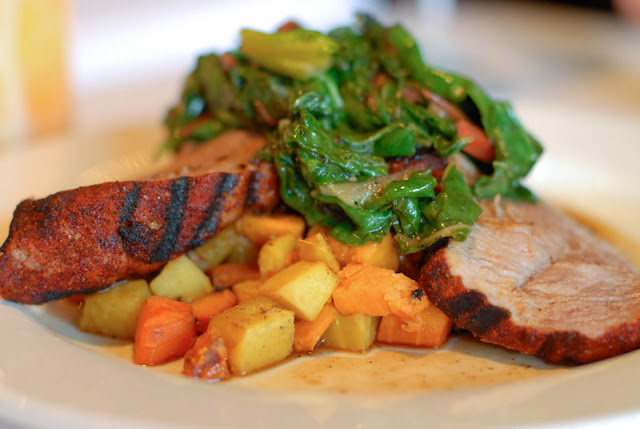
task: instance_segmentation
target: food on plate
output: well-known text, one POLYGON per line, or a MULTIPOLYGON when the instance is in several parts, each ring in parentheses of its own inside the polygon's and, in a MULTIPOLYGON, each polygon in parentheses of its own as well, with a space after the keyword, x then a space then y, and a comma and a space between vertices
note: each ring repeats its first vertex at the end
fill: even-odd
POLYGON ((149 180, 104 183, 57 193, 43 199, 22 201, 15 210, 8 237, 0 252, 0 293, 6 299, 22 303, 35 304, 75 294, 100 290, 119 280, 139 278, 160 268, 166 262, 203 243, 233 221, 245 210, 269 210, 277 202, 276 183, 272 167, 266 164, 250 162, 253 152, 264 144, 263 138, 244 132, 237 131, 218 138, 214 145, 185 152, 170 169, 149 180))
POLYGON ((619 252, 569 217, 541 202, 535 204, 486 200, 480 202, 483 212, 465 242, 450 242, 430 251, 421 270, 420 283, 431 301, 451 317, 456 326, 468 330, 481 339, 542 358, 553 363, 583 363, 599 360, 635 349, 640 346, 640 275, 619 252))
POLYGON ((370 17, 360 16, 357 28, 338 28, 324 35, 289 23, 271 35, 244 29, 242 46, 236 52, 202 55, 186 80, 179 100, 166 115, 168 139, 163 149, 177 152, 173 166, 146 180, 102 184, 61 192, 40 200, 27 200, 19 205, 0 256, 0 292, 5 299, 32 304, 84 293, 81 327, 91 333, 134 338, 134 362, 150 366, 183 357, 185 375, 220 381, 274 365, 294 353, 311 353, 319 346, 364 353, 375 343, 434 348, 444 345, 453 327, 469 331, 481 339, 550 361, 586 363, 640 348, 640 275, 617 252, 582 226, 541 202, 521 183, 543 151, 539 143, 520 125, 509 103, 494 100, 469 79, 425 65, 414 40, 401 25, 385 27, 370 17))
POLYGON ((80 329, 102 335, 118 338, 132 338, 135 334, 138 316, 145 301, 152 294, 148 284, 144 279, 125 281, 105 290, 90 295, 83 299, 83 303, 78 324, 80 329))

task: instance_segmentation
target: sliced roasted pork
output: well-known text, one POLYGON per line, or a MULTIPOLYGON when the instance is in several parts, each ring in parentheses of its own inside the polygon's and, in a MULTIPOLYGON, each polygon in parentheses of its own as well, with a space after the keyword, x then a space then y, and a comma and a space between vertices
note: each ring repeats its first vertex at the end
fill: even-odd
POLYGON ((586 363, 614 356, 640 347, 640 275, 623 256, 600 238, 567 216, 543 203, 532 204, 496 201, 482 201, 483 212, 465 242, 450 241, 425 257, 420 276, 420 282, 428 297, 452 319, 457 327, 468 330, 482 340, 542 358, 551 363, 586 363))
POLYGON ((99 290, 119 280, 140 277, 157 269, 165 262, 204 242, 248 210, 259 211, 271 209, 278 201, 276 173, 271 165, 255 161, 252 155, 265 144, 262 137, 235 130, 201 147, 188 149, 178 157, 172 167, 145 181, 112 182, 63 191, 42 199, 22 201, 16 208, 7 239, 0 251, 0 294, 3 298, 22 303, 40 303, 75 294, 99 290))

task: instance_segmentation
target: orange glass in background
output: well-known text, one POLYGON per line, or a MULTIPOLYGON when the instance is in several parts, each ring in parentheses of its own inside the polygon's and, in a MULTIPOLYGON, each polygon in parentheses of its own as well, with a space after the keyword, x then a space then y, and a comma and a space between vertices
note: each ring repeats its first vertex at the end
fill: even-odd
POLYGON ((28 140, 63 130, 68 125, 70 102, 68 74, 67 52, 70 17, 70 0, 0 0, 0 148, 7 149, 28 140))

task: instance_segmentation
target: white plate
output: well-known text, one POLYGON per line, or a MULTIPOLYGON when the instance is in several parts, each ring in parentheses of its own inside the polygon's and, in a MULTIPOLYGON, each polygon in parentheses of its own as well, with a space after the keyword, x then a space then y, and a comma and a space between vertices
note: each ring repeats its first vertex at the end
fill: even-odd
MULTIPOLYGON (((524 358, 465 340, 451 342, 447 349, 432 355, 458 354, 473 359, 483 359, 484 366, 461 377, 461 385, 427 389, 395 383, 393 390, 368 392, 357 389, 356 382, 344 384, 357 392, 342 393, 313 387, 310 381, 293 378, 295 363, 229 383, 209 384, 167 373, 178 368, 171 365, 157 369, 139 367, 117 356, 131 352, 120 342, 103 339, 78 332, 62 306, 24 307, 1 301, 0 314, 0 420, 35 427, 121 427, 310 428, 321 427, 344 428, 424 427, 465 428, 528 426, 543 427, 601 427, 605 424, 618 427, 636 427, 640 422, 640 351, 597 363, 575 368, 550 369, 533 358, 524 358), (289 377, 289 383, 269 388, 270 380, 289 377), (513 379, 503 377, 509 364, 514 367, 513 379), (471 378, 480 379, 483 384, 472 386, 471 378), (500 382, 492 382, 494 374, 500 382)), ((640 125, 630 119, 599 112, 522 105, 518 110, 526 125, 546 144, 547 152, 528 182, 542 195, 607 227, 603 229, 638 262, 640 228, 634 228, 640 208, 640 173, 634 157, 640 125)), ((16 188, 8 189, 0 205, 0 219, 6 222, 15 203, 28 196, 40 197, 56 190, 102 180, 144 175, 152 165, 148 158, 160 136, 158 128, 152 127, 123 134, 63 139, 34 149, 0 158, 0 177, 4 185, 17 183, 16 188)), ((364 357, 329 356, 376 368, 343 372, 350 381, 362 370, 382 387, 392 371, 376 364, 380 351, 364 357)), ((404 355, 404 359, 417 361, 430 354, 404 355)), ((455 361, 441 371, 455 371, 455 361)))

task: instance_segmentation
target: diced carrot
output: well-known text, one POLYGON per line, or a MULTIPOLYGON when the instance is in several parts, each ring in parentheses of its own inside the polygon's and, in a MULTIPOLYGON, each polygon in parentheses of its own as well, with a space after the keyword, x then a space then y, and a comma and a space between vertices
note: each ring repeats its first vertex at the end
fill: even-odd
POLYGON ((336 317, 338 313, 334 306, 330 304, 326 304, 315 319, 311 321, 301 320, 295 320, 295 327, 293 349, 298 352, 309 352, 313 351, 324 333, 336 317))
POLYGON ((371 316, 382 316, 390 314, 389 304, 385 299, 385 288, 388 286, 386 282, 378 282, 379 279, 371 276, 372 271, 367 268, 372 266, 358 264, 348 265, 337 274, 342 278, 337 288, 333 291, 332 296, 334 304, 339 313, 346 315, 361 313, 371 316))
POLYGON ((260 279, 260 272, 257 264, 235 263, 227 263, 215 266, 206 271, 209 276, 214 287, 230 287, 235 284, 247 280, 256 280, 260 279))
POLYGON ((407 331, 407 323, 397 316, 392 314, 382 317, 377 333, 377 341, 389 344, 414 346, 415 347, 439 347, 444 344, 452 328, 452 322, 443 312, 433 305, 429 305, 420 315, 418 325, 413 327, 411 332, 407 331))
POLYGON ((199 334, 206 331, 212 316, 236 305, 238 301, 234 293, 228 289, 224 289, 224 290, 203 296, 191 302, 196 322, 196 328, 199 334))
POLYGON ((430 305, 421 288, 416 282, 403 274, 396 273, 392 270, 375 266, 359 264, 351 264, 342 269, 339 273, 341 281, 332 294, 333 302, 339 313, 346 315, 361 313, 371 316, 385 316, 392 313, 404 319, 415 319, 419 313, 430 305))
POLYGON ((135 334, 134 353, 134 362, 141 365, 152 365, 162 363, 183 356, 185 352, 191 348, 197 337, 193 310, 191 305, 160 296, 151 296, 145 300, 139 315, 135 334))
POLYGON ((187 351, 184 357, 183 374, 197 378, 213 381, 218 381, 227 379, 230 375, 228 364, 228 352, 220 333, 216 328, 212 327, 198 337, 192 348, 187 351))
POLYGON ((495 146, 492 144, 487 135, 483 130, 467 120, 457 120, 456 126, 459 137, 464 138, 470 138, 471 140, 463 150, 466 153, 472 157, 487 163, 493 161, 495 158, 495 146))

